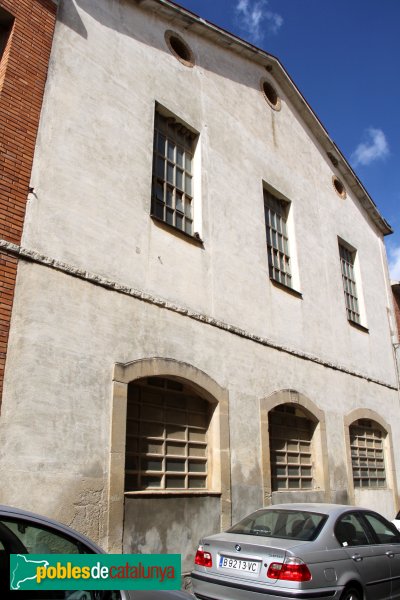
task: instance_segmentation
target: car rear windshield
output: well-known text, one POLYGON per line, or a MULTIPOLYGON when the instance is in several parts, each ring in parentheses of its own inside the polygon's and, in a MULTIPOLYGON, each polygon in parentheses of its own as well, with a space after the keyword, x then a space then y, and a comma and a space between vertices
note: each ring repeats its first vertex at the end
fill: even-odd
POLYGON ((248 516, 228 530, 228 533, 241 534, 277 538, 311 541, 315 539, 322 529, 328 517, 327 515, 307 511, 297 510, 265 509, 255 512, 248 516))

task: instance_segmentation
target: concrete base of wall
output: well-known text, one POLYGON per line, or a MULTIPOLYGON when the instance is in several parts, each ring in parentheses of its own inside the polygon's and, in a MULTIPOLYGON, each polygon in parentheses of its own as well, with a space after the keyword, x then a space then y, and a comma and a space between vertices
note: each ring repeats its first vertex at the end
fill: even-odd
POLYGON ((160 496, 125 498, 125 510, 123 542, 123 553, 182 553, 182 575, 191 571, 197 546, 200 538, 207 535, 219 532, 221 521, 220 506, 221 502, 219 496, 174 496, 168 497, 160 496))

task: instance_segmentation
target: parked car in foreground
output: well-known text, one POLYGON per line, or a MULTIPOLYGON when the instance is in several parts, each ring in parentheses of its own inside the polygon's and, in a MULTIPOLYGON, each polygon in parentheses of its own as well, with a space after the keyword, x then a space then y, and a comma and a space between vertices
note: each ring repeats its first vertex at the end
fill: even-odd
POLYGON ((399 511, 396 516, 394 520, 392 522, 400 532, 400 511, 399 511))
POLYGON ((320 504, 282 504, 259 510, 251 514, 224 533, 209 536, 201 540, 195 559, 195 565, 192 575, 193 590, 197 598, 203 600, 280 600, 284 599, 343 600, 389 600, 400 599, 400 534, 392 524, 379 514, 369 510, 351 506, 320 504))
POLYGON ((107 591, 101 592, 81 591, 10 591, 10 554, 104 554, 103 550, 88 538, 68 527, 54 520, 25 511, 6 506, 0 505, 0 599, 28 600, 41 599, 99 600, 193 600, 193 596, 183 591, 107 591))

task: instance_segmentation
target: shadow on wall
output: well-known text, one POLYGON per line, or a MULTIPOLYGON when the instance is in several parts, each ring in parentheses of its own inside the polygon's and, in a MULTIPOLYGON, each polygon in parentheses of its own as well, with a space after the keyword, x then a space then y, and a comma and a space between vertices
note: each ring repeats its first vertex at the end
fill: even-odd
MULTIPOLYGON (((163 52, 171 54, 163 36, 149 36, 148 32, 142 30, 137 24, 137 7, 146 3, 141 0, 130 1, 122 0, 115 2, 108 0, 61 0, 58 17, 59 21, 85 39, 88 39, 88 32, 81 17, 80 12, 84 12, 103 26, 129 37, 163 52)), ((248 87, 252 87, 258 91, 260 90, 258 78, 242 69, 237 69, 237 59, 235 55, 232 57, 228 48, 223 60, 215 60, 215 53, 209 52, 201 54, 196 52, 196 48, 192 48, 195 52, 195 64, 200 67, 248 87)), ((185 32, 189 30, 194 23, 190 17, 184 17, 177 27, 177 21, 173 19, 173 12, 170 20, 165 12, 156 14, 158 18, 165 19, 166 29, 170 27, 175 30, 185 38, 185 32)), ((248 56, 250 60, 254 52, 250 48, 248 56)), ((265 74, 260 64, 260 78, 265 74)), ((149 10, 147 14, 151 20, 153 11, 149 10)), ((265 59, 266 66, 269 59, 265 59)), ((249 48, 253 47, 249 43, 249 48)), ((275 62, 276 57, 272 57, 275 62)))
MULTIPOLYGON (((212 35, 209 28, 203 30, 208 32, 205 36, 210 44, 208 51, 197 52, 199 45, 191 33, 198 35, 202 30, 201 18, 196 19, 197 15, 188 11, 188 16, 182 15, 180 20, 174 18, 176 13, 172 6, 169 10, 164 7, 146 9, 146 0, 62 0, 57 19, 84 39, 89 39, 89 34, 80 15, 85 14, 105 27, 169 55, 170 51, 163 36, 152 35, 138 24, 138 11, 146 12, 150 23, 154 21, 156 15, 157 19, 165 19, 165 30, 170 28, 179 34, 189 43, 195 57, 195 65, 205 70, 260 93, 260 82, 271 75, 273 81, 277 83, 282 93, 282 98, 286 96, 287 74, 283 66, 275 56, 259 53, 259 49, 244 40, 240 52, 243 60, 253 61, 257 53, 259 57, 259 65, 255 68, 238 68, 238 53, 232 53, 233 43, 228 39, 218 46, 224 51, 216 53, 212 47, 212 35)), ((318 149, 326 163, 331 167, 331 161, 318 143, 318 149)), ((309 135, 309 128, 302 117, 299 122, 304 131, 309 135)), ((302 99, 296 109, 303 111, 306 100, 302 99)), ((274 124, 276 116, 272 109, 270 116, 274 124)), ((222 103, 220 108, 224 107, 229 114, 227 103, 222 103)))
POLYGON ((70 1, 66 0, 61 0, 61 2, 58 13, 58 21, 62 23, 84 39, 88 38, 87 30, 83 23, 78 11, 74 3, 74 0, 70 1))

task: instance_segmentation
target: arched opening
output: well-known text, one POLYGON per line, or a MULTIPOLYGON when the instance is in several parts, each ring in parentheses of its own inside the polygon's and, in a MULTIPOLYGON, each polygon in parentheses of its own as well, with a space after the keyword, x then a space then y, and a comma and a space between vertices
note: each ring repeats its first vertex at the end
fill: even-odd
POLYGON ((296 502, 327 502, 329 498, 329 478, 325 421, 325 415, 310 399, 295 390, 286 389, 275 392, 261 401, 261 440, 264 504, 269 505, 284 502, 293 502, 295 493, 296 502))
POLYGON ((231 525, 230 468, 228 392, 202 371, 188 364, 172 359, 150 358, 123 364, 115 364, 114 371, 108 502, 108 552, 145 553, 181 553, 183 573, 190 570, 196 546, 204 531, 219 531, 231 525))
POLYGON ((351 424, 349 428, 351 459, 354 488, 381 489, 387 488, 387 480, 385 458, 385 442, 387 433, 376 421, 369 419, 359 419, 351 424))
POLYGON ((371 409, 356 409, 344 418, 344 429, 346 444, 348 471, 348 486, 351 503, 358 505, 367 505, 379 507, 379 511, 388 516, 395 513, 398 505, 398 494, 390 425, 378 413, 371 409))
POLYGON ((208 434, 215 406, 204 398, 186 382, 166 377, 148 377, 131 382, 128 387, 125 469, 125 492, 152 490, 162 491, 205 490, 212 488, 211 482, 212 456, 208 434))
POLYGON ((295 490, 312 490, 315 486, 315 480, 314 467, 315 463, 313 438, 317 423, 308 416, 300 406, 291 404, 283 404, 275 407, 269 413, 269 432, 271 475, 271 492, 295 490))

